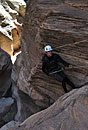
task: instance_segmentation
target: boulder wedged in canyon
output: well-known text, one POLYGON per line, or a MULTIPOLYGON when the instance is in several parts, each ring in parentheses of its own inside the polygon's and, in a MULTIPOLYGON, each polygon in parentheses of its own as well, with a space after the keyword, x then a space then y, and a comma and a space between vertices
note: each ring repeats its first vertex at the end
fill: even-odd
POLYGON ((12 80, 11 80, 12 66, 11 58, 9 54, 4 51, 5 50, 0 49, 0 97, 4 96, 7 91, 11 86, 12 80))
POLYGON ((88 86, 83 86, 85 87, 75 90, 72 91, 67 94, 66 94, 58 99, 54 104, 45 110, 42 111, 32 116, 27 119, 21 124, 20 123, 19 127, 11 128, 10 130, 42 130, 80 130, 87 130, 88 128, 88 86))
POLYGON ((24 21, 24 27, 21 38, 22 48, 22 65, 19 72, 18 81, 18 85, 19 89, 28 94, 35 102, 38 106, 45 108, 50 105, 55 101, 62 95, 64 94, 63 88, 61 87, 61 83, 47 76, 42 72, 41 67, 41 56, 43 52, 43 47, 48 44, 52 46, 54 50, 55 50, 60 54, 63 59, 73 65, 73 69, 67 71, 67 69, 65 72, 72 81, 78 87, 83 86, 88 83, 87 81, 88 79, 88 49, 87 51, 88 45, 88 28, 87 24, 88 20, 87 4, 87 0, 85 2, 81 0, 74 1, 68 0, 60 1, 62 0, 51 0, 53 1, 47 0, 29 0, 31 1, 27 2, 27 6, 26 13, 24 21))

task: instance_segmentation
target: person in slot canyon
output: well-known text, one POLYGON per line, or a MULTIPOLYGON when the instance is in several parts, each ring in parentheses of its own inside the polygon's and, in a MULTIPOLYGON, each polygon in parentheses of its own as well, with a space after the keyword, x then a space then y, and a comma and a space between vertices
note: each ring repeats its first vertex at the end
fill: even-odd
POLYGON ((63 84, 62 85, 62 86, 66 94, 68 91, 66 87, 66 82, 71 88, 71 90, 76 88, 74 84, 74 82, 73 84, 71 80, 70 82, 70 80, 67 76, 63 71, 64 70, 62 66, 60 65, 62 64, 66 67, 72 68, 72 65, 71 65, 62 59, 59 55, 59 54, 54 53, 52 47, 50 45, 46 45, 44 49, 45 53, 42 57, 42 71, 49 76, 53 77, 54 78, 63 84))

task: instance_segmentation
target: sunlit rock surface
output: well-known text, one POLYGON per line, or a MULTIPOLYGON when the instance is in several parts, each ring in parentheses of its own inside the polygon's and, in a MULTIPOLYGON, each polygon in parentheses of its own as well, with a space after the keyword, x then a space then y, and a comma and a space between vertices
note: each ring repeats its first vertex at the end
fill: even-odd
POLYGON ((7 52, 11 55, 13 55, 15 51, 19 50, 20 46, 20 40, 22 28, 22 22, 20 23, 16 21, 21 17, 19 16, 20 14, 22 18, 23 16, 24 18, 25 13, 26 3, 22 0, 14 0, 16 1, 12 0, 1 0, 0 7, 0 48, 4 49, 7 52))

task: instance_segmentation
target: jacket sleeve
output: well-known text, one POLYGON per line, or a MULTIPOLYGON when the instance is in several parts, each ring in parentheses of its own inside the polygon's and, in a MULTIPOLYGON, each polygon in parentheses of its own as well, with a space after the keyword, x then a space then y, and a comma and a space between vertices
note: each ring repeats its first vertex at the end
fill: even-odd
POLYGON ((46 63, 44 61, 42 64, 42 71, 49 76, 49 74, 46 68, 46 63))
POLYGON ((57 61, 59 62, 63 64, 63 65, 68 67, 70 64, 62 59, 58 54, 57 61))

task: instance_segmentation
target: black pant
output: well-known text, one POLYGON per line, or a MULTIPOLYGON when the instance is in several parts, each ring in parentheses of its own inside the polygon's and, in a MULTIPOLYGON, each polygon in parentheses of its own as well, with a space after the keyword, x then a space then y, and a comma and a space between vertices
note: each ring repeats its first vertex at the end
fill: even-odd
POLYGON ((66 77, 65 77, 62 82, 62 86, 66 94, 67 92, 66 83, 71 87, 71 91, 73 89, 75 89, 75 85, 66 77))
POLYGON ((71 87, 71 91, 73 89, 75 89, 75 85, 69 80, 71 79, 68 79, 66 75, 65 76, 64 72, 58 72, 60 73, 51 74, 50 76, 61 82, 62 82, 62 86, 66 94, 67 92, 66 83, 71 87))

